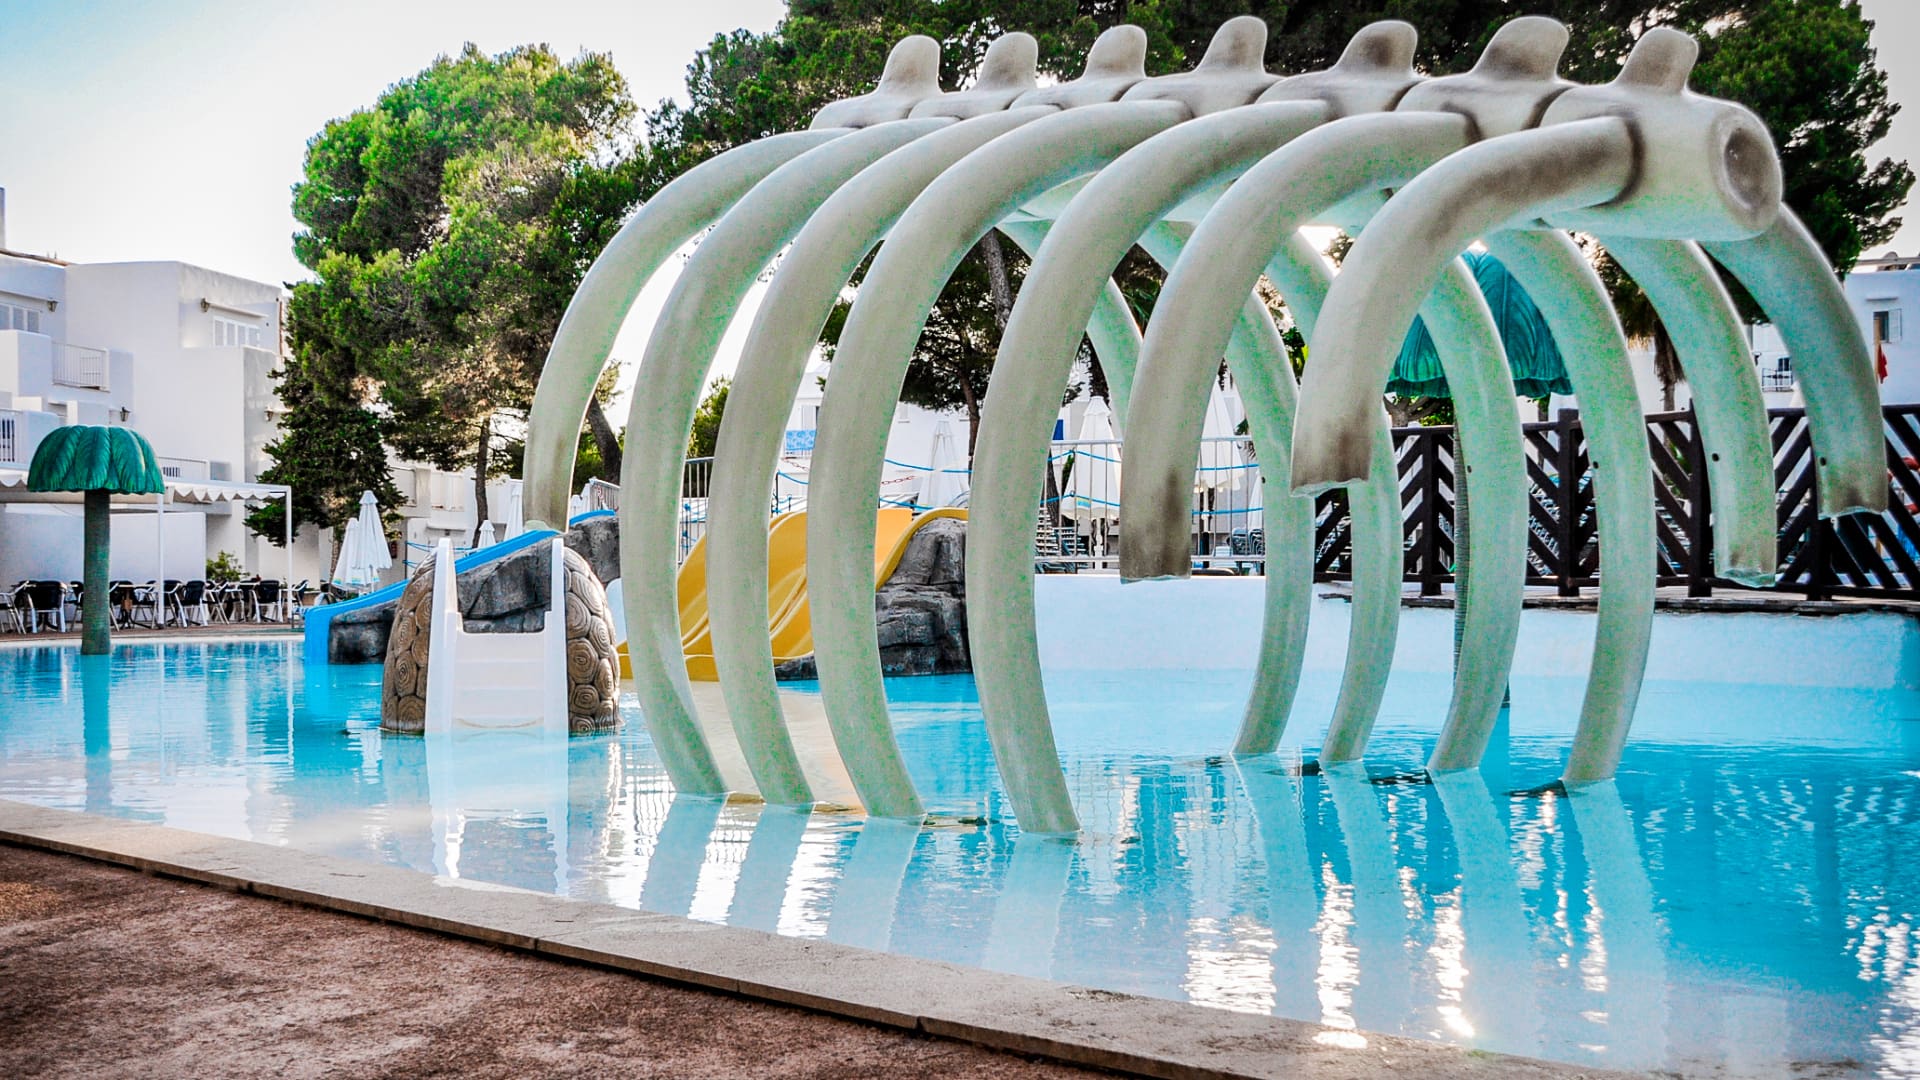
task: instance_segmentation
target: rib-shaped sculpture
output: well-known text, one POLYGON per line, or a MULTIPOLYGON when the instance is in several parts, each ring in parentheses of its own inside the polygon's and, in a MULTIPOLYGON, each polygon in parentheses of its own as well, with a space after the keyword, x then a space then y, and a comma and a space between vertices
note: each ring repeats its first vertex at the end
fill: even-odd
MULTIPOLYGON (((709 493, 708 559, 730 571, 709 581, 709 613, 715 660, 729 715, 743 742, 769 732, 772 739, 786 738, 773 670, 774 661, 767 626, 768 585, 766 512, 775 478, 784 428, 808 360, 848 278, 916 195, 942 171, 994 137, 1055 110, 1042 105, 983 115, 912 142, 865 170, 820 207, 786 253, 763 298, 732 382, 715 450, 709 493)), ((866 808, 882 816, 913 816, 921 811, 888 729, 868 730, 866 740, 849 731, 837 742, 866 808)))
POLYGON ((1400 192, 1381 215, 1398 240, 1357 243, 1329 303, 1329 323, 1320 330, 1337 361, 1315 367, 1304 382, 1307 424, 1296 431, 1295 486, 1321 488, 1365 475, 1366 459, 1355 442, 1366 421, 1367 387, 1383 385, 1397 339, 1385 324, 1418 301, 1420 284, 1466 243, 1503 225, 1534 222, 1616 236, 1702 240, 1759 301, 1810 367, 1802 376, 1810 423, 1815 429, 1822 508, 1826 514, 1884 510, 1886 493, 1877 388, 1863 339, 1816 245, 1780 199, 1781 169, 1760 121, 1738 105, 1697 96, 1684 88, 1698 46, 1689 36, 1659 27, 1643 36, 1617 80, 1607 86, 1569 88, 1551 100, 1536 126, 1524 125, 1442 162, 1400 192))
MULTIPOLYGON (((970 644, 975 661, 982 702, 998 758, 1047 761, 1049 723, 1034 639, 1031 540, 1037 520, 1039 476, 1047 455, 1046 425, 1075 359, 1079 326, 1095 296, 1098 283, 1138 240, 1169 266, 1179 254, 1179 241, 1152 225, 1184 205, 1204 212, 1210 190, 1238 175, 1266 153, 1338 114, 1328 87, 1321 95, 1233 109, 1196 119, 1150 138, 1117 159, 1071 201, 1031 268, 1004 335, 976 450, 968 555, 970 644)), ((1267 511, 1273 539, 1266 586, 1263 641, 1250 714, 1286 713, 1297 684, 1310 600, 1312 561, 1311 503, 1284 498, 1267 511)), ((1294 400, 1293 378, 1269 316, 1257 299, 1248 299, 1249 280, 1232 312, 1232 333, 1211 355, 1227 355, 1245 400, 1263 474, 1283 491, 1294 400)), ((1411 80, 1412 29, 1402 24, 1379 24, 1356 38, 1332 81, 1350 97, 1363 88, 1388 101, 1411 80)), ((1179 510, 1184 526, 1191 471, 1180 480, 1179 510)), ((1060 803, 1042 811, 1050 820, 1070 819, 1072 808, 1060 803)), ((1131 387, 1138 373, 1109 370, 1109 382, 1131 387)), ((1114 395, 1132 416, 1131 392, 1114 395)), ((1393 649, 1390 635, 1365 647, 1393 649)), ((1048 784, 1047 789, 1064 800, 1063 787, 1048 784)))
MULTIPOLYGON (((669 296, 643 355, 632 394, 622 467, 621 563, 629 654, 642 715, 677 789, 711 794, 724 791, 693 704, 682 653, 675 574, 678 553, 677 518, 686 442, 706 375, 729 320, 715 315, 733 312, 763 268, 826 198, 857 172, 908 141, 954 122, 946 117, 890 121, 853 132, 801 154, 769 175, 722 217, 688 261, 669 296)), ((740 747, 765 797, 778 803, 811 801, 785 728, 755 734, 740 747)))
MULTIPOLYGON (((1188 473, 1198 452, 1206 390, 1225 317, 1223 298, 1249 286, 1299 227, 1340 213, 1363 214, 1356 200, 1402 184, 1467 143, 1471 131, 1465 117, 1444 113, 1410 115, 1394 113, 1351 117, 1329 124, 1274 152, 1243 177, 1202 223, 1162 293, 1167 320, 1155 319, 1143 351, 1142 382, 1128 424, 1129 529, 1122 532, 1122 574, 1134 578, 1185 575, 1187 493, 1168 488, 1165 476, 1188 473)), ((1524 504, 1493 494, 1492 501, 1472 500, 1473 593, 1452 712, 1492 718, 1517 629, 1521 564, 1524 554, 1524 504)), ((1475 470, 1477 494, 1499 485, 1481 480, 1496 470, 1518 475, 1524 466, 1504 356, 1488 325, 1451 308, 1432 312, 1443 362, 1456 386, 1460 430, 1475 470)), ((1365 678, 1346 681, 1328 738, 1332 761, 1357 756, 1378 706, 1386 666, 1350 660, 1349 670, 1365 678)), ((1397 541, 1389 558, 1356 570, 1356 588, 1378 584, 1368 603, 1398 608, 1397 541)), ((1272 749, 1286 715, 1248 710, 1239 747, 1250 752, 1272 749)), ((1308 281, 1282 293, 1317 326, 1320 284, 1308 281)), ((1397 483, 1390 472, 1384 479, 1395 529, 1399 516, 1397 483)), ((1484 307, 1470 287, 1451 298, 1484 307)), ((1391 616, 1385 621, 1387 654, 1392 649, 1391 616)), ((1384 417, 1369 438, 1384 440, 1384 417)))
MULTIPOLYGON (((872 264, 843 329, 820 412, 810 475, 807 565, 817 664, 828 715, 837 723, 869 730, 889 726, 881 675, 872 595, 872 534, 862 529, 846 535, 836 524, 869 516, 880 479, 888 429, 912 352, 931 307, 959 261, 989 229, 1041 193, 1096 170, 1139 141, 1188 117, 1187 107, 1177 102, 1122 102, 1073 109, 1031 123, 993 141, 942 175, 904 213, 872 264)), ((1016 807, 1028 808, 1030 770, 1059 785, 1059 769, 1048 745, 1044 762, 1001 760, 1001 773, 1016 807)), ((1022 814, 1023 827, 1060 832, 1059 822, 1022 814)))
POLYGON ((1593 234, 1643 287, 1669 328, 1692 389, 1711 482, 1718 573, 1759 585, 1775 574, 1771 446, 1756 376, 1709 252, 1761 302, 1801 361, 1823 514, 1878 509, 1886 499, 1875 385, 1861 336, 1815 244, 1781 203, 1778 159, 1752 114, 1684 89, 1696 45, 1673 31, 1648 31, 1613 84, 1579 88, 1556 75, 1565 27, 1529 17, 1502 26, 1471 73, 1430 80, 1412 72, 1413 28, 1390 22, 1365 28, 1331 70, 1283 78, 1264 70, 1265 26, 1248 16, 1226 22, 1193 72, 1146 78, 1144 32, 1121 26, 1100 36, 1079 79, 1038 88, 1034 39, 1014 32, 993 41, 969 89, 941 93, 936 42, 910 37, 895 47, 875 92, 825 106, 808 129, 732 149, 668 185, 625 226, 589 272, 560 326, 531 414, 526 468, 530 519, 561 521, 577 430, 620 324, 647 278, 695 233, 713 227, 677 281, 643 354, 629 422, 621 507, 628 646, 643 712, 676 789, 698 795, 724 789, 685 681, 675 596, 675 523, 685 442, 705 370, 750 284, 790 242, 751 330, 720 433, 710 498, 711 631, 727 713, 761 794, 774 804, 811 801, 780 709, 766 627, 766 507, 785 421, 808 355, 843 287, 878 244, 842 334, 819 420, 808 516, 808 573, 817 662, 831 732, 869 814, 912 819, 923 811, 891 732, 874 635, 871 514, 893 407, 927 313, 961 257, 995 228, 1034 256, 982 408, 967 563, 972 656, 996 761, 1023 830, 1076 829, 1042 692, 1034 629, 1031 546, 1049 425, 1083 332, 1092 338, 1125 426, 1122 573, 1132 579, 1188 574, 1189 496, 1209 381, 1224 355, 1241 389, 1265 484, 1270 553, 1259 666, 1235 751, 1272 750, 1293 706, 1311 601, 1313 491, 1346 486, 1353 520, 1355 592, 1345 671, 1320 758, 1331 766, 1362 755, 1393 656, 1402 551, 1398 484, 1380 396, 1391 360, 1416 310, 1426 319, 1455 392, 1461 467, 1472 475, 1463 648, 1433 771, 1476 766, 1493 726, 1514 649, 1524 572, 1526 475, 1510 378, 1487 305, 1456 255, 1483 242, 1541 304, 1576 386, 1594 472, 1604 569, 1595 657, 1563 781, 1571 786, 1611 777, 1631 721, 1650 636, 1655 547, 1648 447, 1618 322, 1587 259, 1561 229, 1593 234), (1170 270, 1144 339, 1108 275, 1136 242, 1170 270), (1264 274, 1313 346, 1298 392, 1271 318, 1251 291, 1264 274), (1336 224, 1358 237, 1337 279, 1297 233, 1306 224, 1336 224))

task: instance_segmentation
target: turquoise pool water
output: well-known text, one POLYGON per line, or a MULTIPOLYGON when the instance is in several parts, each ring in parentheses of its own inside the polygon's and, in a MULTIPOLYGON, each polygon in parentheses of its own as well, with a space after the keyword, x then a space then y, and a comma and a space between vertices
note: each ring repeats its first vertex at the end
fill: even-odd
MULTIPOLYGON (((929 829, 673 797, 635 714, 620 733, 554 744, 508 735, 443 742, 380 735, 376 668, 319 668, 307 679, 294 642, 122 646, 109 665, 57 648, 0 649, 0 797, 88 811, 1112 989, 1585 1063, 1706 1075, 1920 1075, 1920 703, 1915 694, 1683 683, 1651 683, 1618 783, 1569 798, 1507 795, 1555 775, 1578 702, 1579 680, 1517 680, 1514 711, 1483 772, 1432 785, 1370 782, 1417 767, 1434 738, 1446 685, 1434 677, 1396 677, 1365 770, 1319 777, 1293 776, 1297 745, 1264 760, 1225 757, 1244 684, 1216 673, 1049 674, 1062 754, 1088 832, 1078 844, 1023 835, 1006 818, 970 679, 892 681, 902 748, 937 817, 929 829)), ((1324 717, 1336 687, 1314 675, 1302 693, 1301 716, 1324 717)), ((1300 722, 1290 740, 1312 744, 1318 723, 1300 722)))

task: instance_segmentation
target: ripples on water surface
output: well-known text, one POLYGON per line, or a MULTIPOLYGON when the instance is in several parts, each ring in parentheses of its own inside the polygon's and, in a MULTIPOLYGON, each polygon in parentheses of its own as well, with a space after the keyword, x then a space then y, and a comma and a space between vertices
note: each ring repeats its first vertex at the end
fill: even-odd
MULTIPOLYGON (((631 705, 622 732, 551 745, 511 734, 432 742, 379 733, 377 668, 329 668, 302 679, 297 644, 124 645, 107 666, 58 648, 0 649, 0 796, 570 895, 1113 989, 1579 1062, 1714 1075, 1920 1073, 1920 835, 1920 702, 1913 693, 1650 683, 1618 782, 1571 798, 1507 796, 1555 776, 1578 708, 1579 680, 1516 681, 1514 710, 1483 771, 1430 785, 1369 783, 1418 766, 1432 742, 1447 691, 1443 679, 1396 677, 1364 771, 1303 778, 1289 771, 1324 721, 1298 721, 1281 756, 1238 760, 1216 753, 1230 743, 1245 685, 1217 674, 1049 675, 1060 745, 1086 833, 1079 843, 1021 835, 1007 819, 970 679, 892 680, 900 744, 937 820, 929 829, 674 797, 631 705)), ((1335 686, 1310 675, 1298 716, 1325 717, 1335 686)))

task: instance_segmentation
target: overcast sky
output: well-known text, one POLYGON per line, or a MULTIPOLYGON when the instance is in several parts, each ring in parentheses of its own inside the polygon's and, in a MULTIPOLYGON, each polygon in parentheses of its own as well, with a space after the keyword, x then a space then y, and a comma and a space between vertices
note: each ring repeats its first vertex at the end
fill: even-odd
MULTIPOLYGON (((290 253, 289 187, 299 179, 305 144, 328 120, 370 104, 384 87, 471 40, 489 53, 527 42, 545 42, 565 57, 585 48, 609 52, 643 105, 679 91, 689 57, 715 34, 739 27, 770 30, 785 9, 780 0, 700 0, 696 3, 460 0, 331 0, 323 4, 278 0, 0 0, 0 186, 6 189, 7 247, 82 261, 177 259, 265 281, 290 281, 304 275, 290 253)), ((1896 100, 1909 104, 1878 153, 1920 162, 1920 0, 1863 0, 1896 100)), ((1920 251, 1920 211, 1907 211, 1908 224, 1889 246, 1905 253, 1920 251)), ((642 315, 665 295, 657 284, 635 312, 642 315)), ((638 347, 623 341, 619 355, 631 361, 638 347)))

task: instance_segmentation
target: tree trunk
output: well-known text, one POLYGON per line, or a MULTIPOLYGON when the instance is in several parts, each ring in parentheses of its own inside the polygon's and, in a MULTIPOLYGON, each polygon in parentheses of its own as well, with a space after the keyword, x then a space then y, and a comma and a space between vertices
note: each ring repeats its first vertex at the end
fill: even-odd
POLYGON ((1656 325, 1654 337, 1654 363, 1655 373, 1662 390, 1663 411, 1675 411, 1675 386, 1684 379, 1684 372, 1680 365, 1676 351, 1663 325, 1656 325))
POLYGON ((476 540, 481 524, 488 520, 489 511, 486 487, 490 467, 491 443, 491 425, 492 413, 487 413, 482 421, 476 448, 475 471, 475 505, 476 513, 475 534, 476 540))
POLYGON ((109 574, 110 536, 109 493, 104 490, 88 490, 84 495, 83 599, 82 604, 83 633, 80 652, 84 655, 105 655, 110 653, 109 574))
POLYGON ((1013 306, 1013 297, 1003 249, 997 230, 989 230, 983 237, 979 244, 986 262, 989 286, 999 330, 1005 331, 1013 306))
POLYGON ((968 438, 968 455, 970 460, 975 451, 981 415, 979 402, 972 388, 970 379, 966 377, 967 372, 963 370, 960 386, 968 418, 969 427, 968 438))
POLYGON ((595 443, 600 453, 602 466, 599 478, 609 483, 618 484, 622 463, 622 451, 617 435, 597 398, 590 398, 587 409, 586 418, 595 443))

